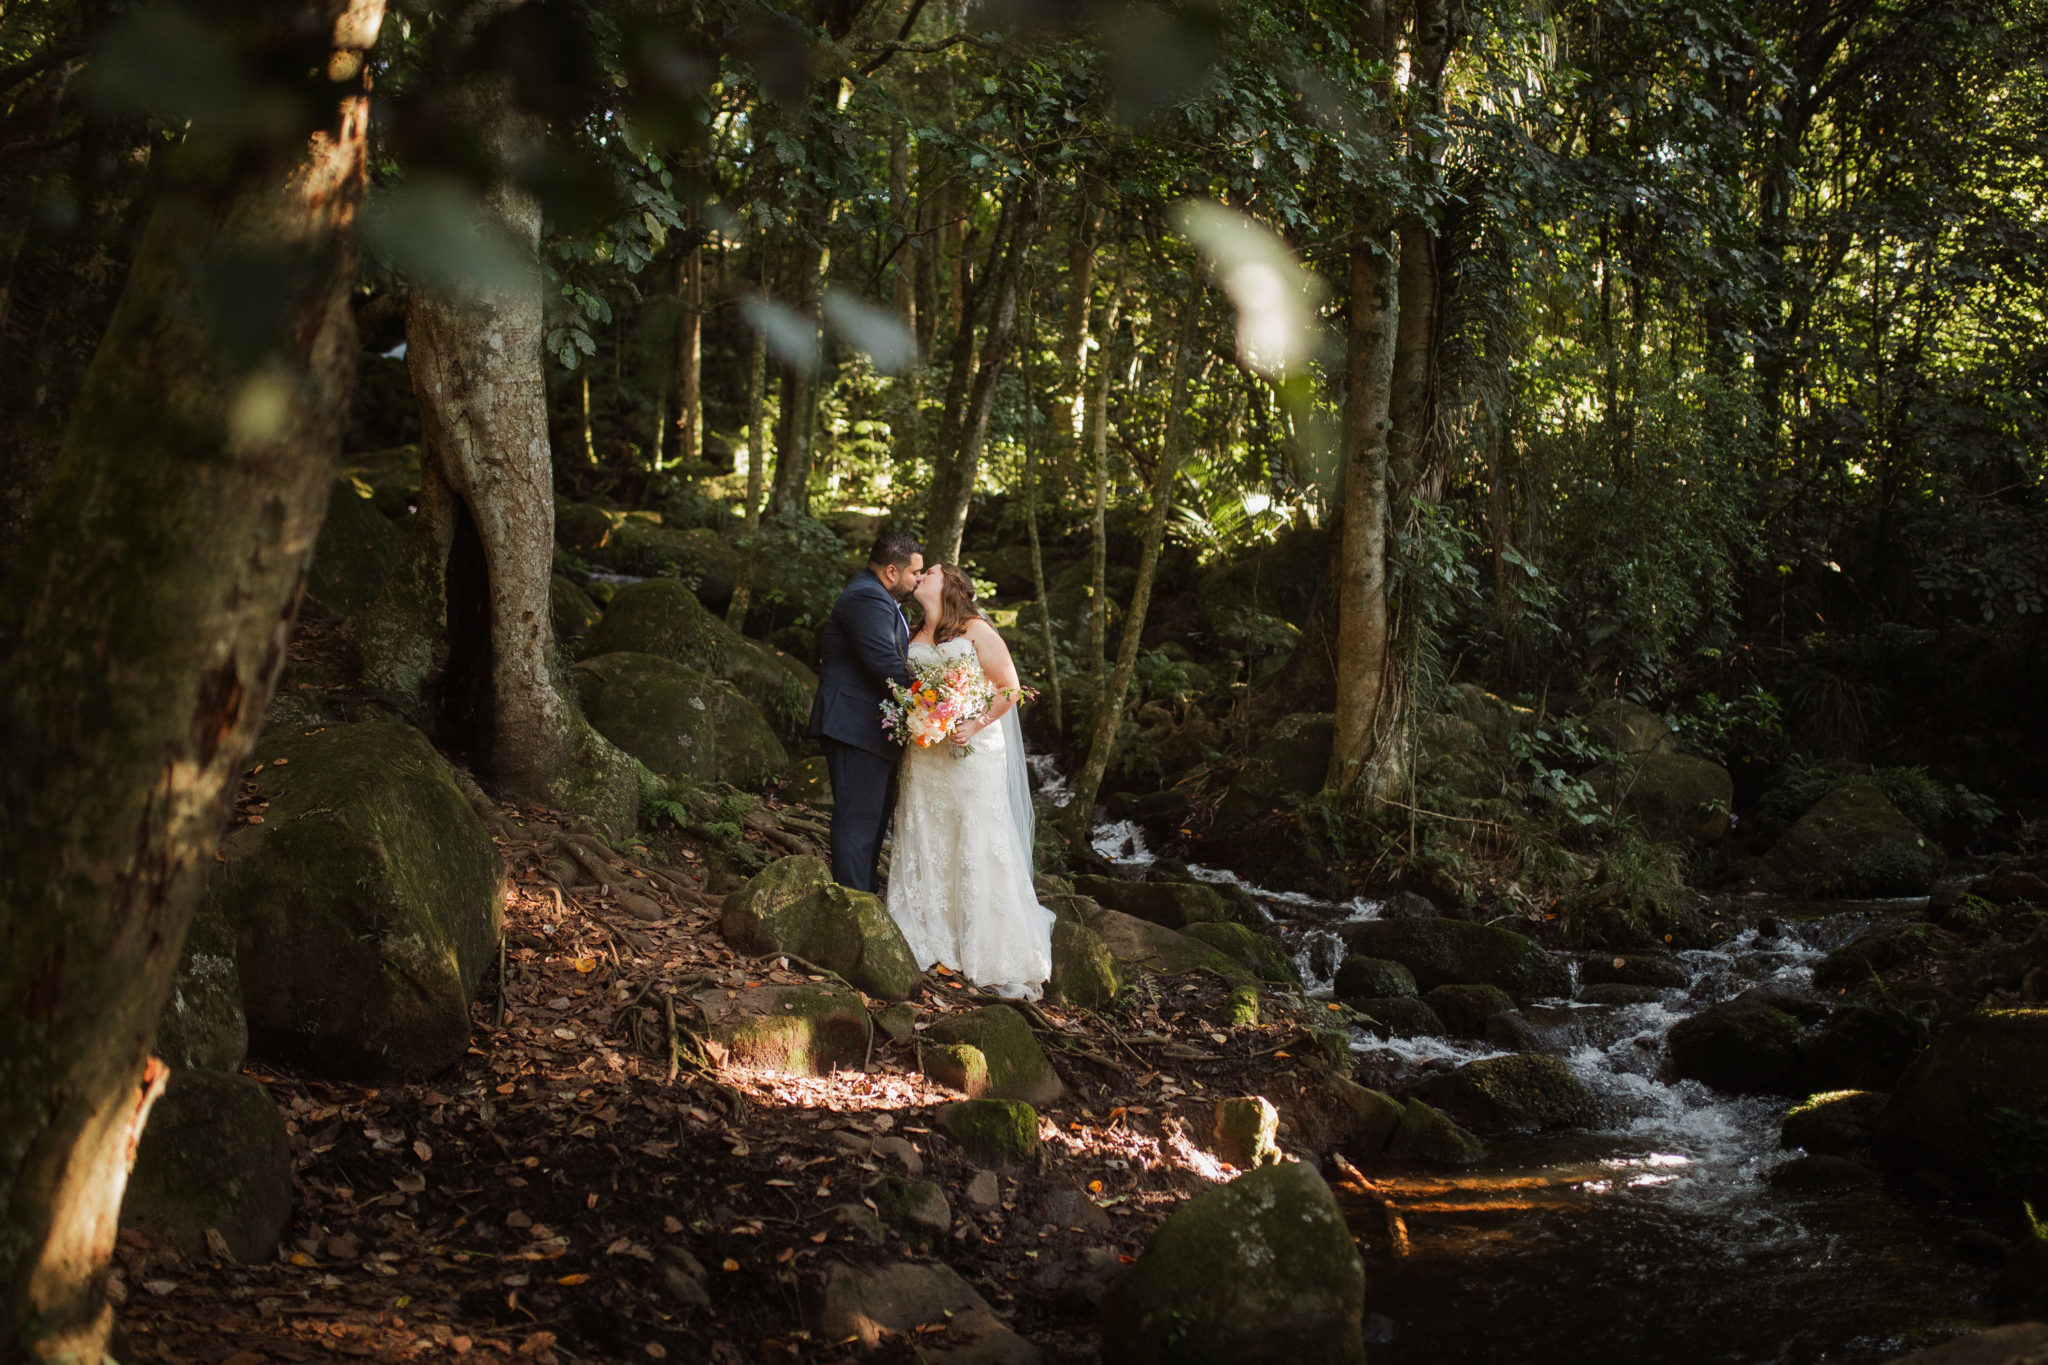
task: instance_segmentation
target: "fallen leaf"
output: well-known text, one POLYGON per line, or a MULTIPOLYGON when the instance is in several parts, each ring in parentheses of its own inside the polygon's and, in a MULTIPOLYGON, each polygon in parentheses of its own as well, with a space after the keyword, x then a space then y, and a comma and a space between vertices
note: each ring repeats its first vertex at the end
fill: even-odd
POLYGON ((1089 1182, 1088 1189, 1091 1194, 1098 1194, 1102 1193, 1104 1186, 1104 1182, 1098 1179, 1089 1182))
POLYGON ((1326 1010, 1333 1011, 1339 1011, 1344 1007, 1338 1003, 1330 1003, 1326 1005, 1326 1010))
POLYGON ((515 1084, 508 1082, 499 1085, 494 1088, 495 1093, 502 1095, 509 1095, 513 1093, 515 1089, 515 1084))
POLYGON ((394 1180, 394 1184, 399 1191, 408 1194, 418 1194, 424 1191, 426 1184, 425 1177, 418 1173, 409 1173, 394 1180))
POLYGON ((177 1282, 159 1279, 143 1281, 143 1288, 151 1294, 160 1297, 168 1295, 173 1292, 179 1287, 177 1282))
POLYGON ((576 1273, 558 1277, 556 1282, 561 1285, 568 1286, 580 1285, 587 1282, 591 1277, 586 1273, 576 1273))
POLYGON ((594 971, 597 965, 596 959, 589 957, 582 957, 573 960, 571 964, 578 973, 589 973, 594 971))
POLYGON ((292 1265, 304 1268, 316 1266, 316 1262, 312 1257, 303 1252, 293 1252, 289 1259, 292 1265))
MULTIPOLYGON (((722 1263, 722 1269, 727 1272, 737 1272, 740 1268, 740 1264, 736 1259, 730 1258, 725 1258, 722 1263)), ((168 1288, 163 1291, 152 1291, 155 1292, 168 1292, 168 1288)), ((175 1285, 171 1285, 170 1288, 175 1288, 175 1285)))
POLYGON ((508 1214, 505 1220, 505 1226, 512 1228, 531 1228, 533 1224, 533 1219, 522 1211, 514 1210, 508 1214))
POLYGON ((785 1248, 776 1256, 776 1264, 786 1264, 793 1260, 795 1253, 795 1248, 785 1248))
POLYGON ((649 1357, 657 1360, 667 1358, 668 1352, 659 1342, 650 1341, 644 1344, 643 1350, 649 1357))
POLYGON ((828 1238, 828 1233, 823 1231, 814 1234, 810 1237, 810 1241, 814 1244, 823 1244, 828 1238))
POLYGON ((457 1355, 467 1354, 472 1348, 472 1339, 465 1335, 459 1335, 452 1338, 449 1342, 450 1349, 457 1355))
POLYGON ((413 1150, 418 1159, 423 1162, 430 1161, 432 1157, 432 1147, 423 1139, 416 1139, 413 1144, 413 1150))

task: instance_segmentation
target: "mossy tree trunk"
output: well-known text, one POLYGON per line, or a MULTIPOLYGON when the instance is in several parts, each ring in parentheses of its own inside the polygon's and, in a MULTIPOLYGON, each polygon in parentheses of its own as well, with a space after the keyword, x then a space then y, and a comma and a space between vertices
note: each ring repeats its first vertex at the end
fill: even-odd
POLYGON ((1107 591, 1107 538, 1106 515, 1109 491, 1108 410, 1113 365, 1109 347, 1118 326, 1124 291, 1126 258, 1120 250, 1099 336, 1094 387, 1083 422, 1092 460, 1091 538, 1090 545, 1091 583, 1091 624, 1089 696, 1092 711, 1100 708, 1107 675, 1106 659, 1110 609, 1107 591))
POLYGON ((1191 280, 1182 304, 1171 363, 1171 381, 1165 429, 1150 491, 1151 499, 1137 574, 1120 641, 1116 663, 1091 718, 1092 733, 1088 754, 1071 787, 1073 793, 1061 816, 1062 833, 1073 843, 1085 842, 1089 834, 1095 799, 1114 753, 1124 707, 1135 669, 1172 498, 1173 483, 1180 466, 1185 439, 1188 374, 1203 297, 1203 286, 1191 280))
POLYGON ((138 246, 126 286, 83 385, 46 495, 0 597, 0 775, 0 811, 11 849, 0 865, 0 968, 9 984, 0 1026, 0 1344, 7 1359, 102 1361, 112 1321, 104 1286, 134 1146, 165 1072, 148 1054, 186 936, 201 867, 208 864, 279 670, 336 462, 358 345, 347 296, 357 269, 353 227, 365 184, 365 55, 382 22, 383 0, 355 0, 346 8, 233 6, 222 18, 251 43, 253 70, 294 73, 287 97, 315 123, 267 148, 241 145, 225 181, 183 183, 158 201, 138 246), (230 348, 207 330, 202 278, 261 263, 280 281, 279 324, 261 348, 230 348))
MULTIPOLYGON (((637 817, 638 781, 632 760, 594 732, 561 687, 549 606, 554 546, 553 474, 543 370, 543 281, 537 258, 543 216, 532 196, 502 179, 481 201, 488 228, 521 245, 529 264, 514 279, 477 279, 457 288, 415 282, 407 309, 407 358, 421 415, 423 454, 421 530, 427 562, 406 587, 436 604, 447 635, 441 702, 482 768, 509 793, 587 814, 609 829, 629 829, 637 817)), ((471 92, 477 125, 498 135, 501 158, 534 133, 496 82, 480 82, 471 92)))
POLYGON ((726 614, 725 622, 736 630, 742 629, 749 608, 757 558, 766 453, 764 420, 767 347, 765 336, 756 330, 751 346, 746 397, 748 466, 744 522, 747 540, 726 614))

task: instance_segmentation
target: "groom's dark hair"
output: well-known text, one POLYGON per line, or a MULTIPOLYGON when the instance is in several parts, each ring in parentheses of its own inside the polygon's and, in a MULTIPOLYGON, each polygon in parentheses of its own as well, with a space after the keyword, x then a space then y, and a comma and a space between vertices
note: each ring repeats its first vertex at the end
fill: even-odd
POLYGON ((923 554, 923 544, 908 532, 896 529, 885 529, 877 535, 869 556, 869 563, 878 568, 891 567, 907 568, 912 556, 923 554))

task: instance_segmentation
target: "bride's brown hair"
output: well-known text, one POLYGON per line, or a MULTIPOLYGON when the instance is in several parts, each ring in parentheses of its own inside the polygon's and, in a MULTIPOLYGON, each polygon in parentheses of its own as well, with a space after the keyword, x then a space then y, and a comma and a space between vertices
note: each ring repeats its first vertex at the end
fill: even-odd
POLYGON ((942 644, 963 634, 969 622, 980 617, 972 581, 964 571, 951 564, 936 566, 942 581, 940 606, 933 630, 934 644, 942 644))

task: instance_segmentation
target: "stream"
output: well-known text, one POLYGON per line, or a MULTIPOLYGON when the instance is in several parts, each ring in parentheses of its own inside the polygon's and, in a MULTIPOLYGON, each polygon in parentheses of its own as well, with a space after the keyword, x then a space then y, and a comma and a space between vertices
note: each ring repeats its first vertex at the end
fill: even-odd
MULTIPOLYGON (((1678 954, 1691 979, 1650 1004, 1598 1007, 1553 1000, 1523 1009, 1543 1040, 1592 1090, 1591 1126, 1490 1142, 1486 1161, 1463 1169, 1376 1162, 1369 1174, 1386 1200, 1334 1185, 1368 1260, 1369 1351, 1376 1365, 1551 1365, 1560 1361, 1626 1365, 1791 1365, 1882 1361, 1989 1323, 1988 1274, 1956 1256, 1953 1233, 1882 1184, 1835 1195, 1790 1193, 1771 1186, 1770 1171, 1795 1155, 1778 1145, 1785 1099, 1721 1095, 1696 1082, 1660 1080, 1666 1034, 1677 1021, 1760 982, 1805 987, 1823 955, 1884 916, 1919 911, 1923 901, 1778 906, 1782 935, 1763 941, 1753 928, 1713 948, 1678 954)), ((1334 924, 1377 916, 1377 902, 1338 904, 1246 886, 1272 916, 1311 993, 1327 995, 1344 948, 1334 924)), ((1361 1082, 1386 1089, 1426 1071, 1499 1054, 1492 1045, 1443 1039, 1381 1040, 1361 1031, 1352 1043, 1361 1082)), ((1095 850, 1133 873, 1154 861, 1140 830, 1125 822, 1097 827, 1095 850)), ((1231 872, 1195 867, 1201 880, 1239 882, 1231 872)))

